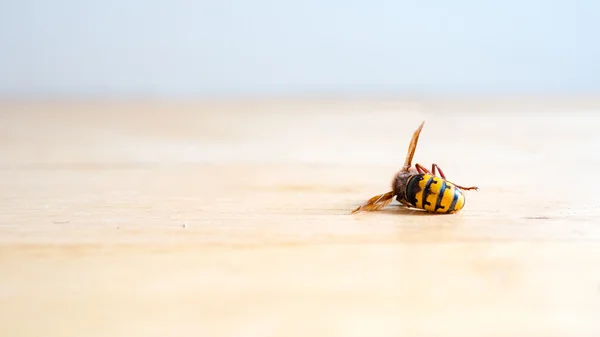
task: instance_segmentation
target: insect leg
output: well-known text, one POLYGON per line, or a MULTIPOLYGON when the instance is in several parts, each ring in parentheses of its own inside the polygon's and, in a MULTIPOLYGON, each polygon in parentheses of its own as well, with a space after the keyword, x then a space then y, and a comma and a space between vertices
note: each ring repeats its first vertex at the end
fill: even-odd
POLYGON ((441 169, 436 163, 432 164, 432 171, 435 176, 436 168, 441 178, 446 179, 445 175, 441 169))
POLYGON ((464 190, 479 190, 479 188, 475 186, 469 187, 464 187, 459 185, 453 184, 458 188, 464 190))
POLYGON ((374 211, 379 210, 383 208, 392 202, 395 192, 391 191, 386 193, 375 196, 371 198, 351 212, 353 214, 363 210, 368 211, 374 211))
POLYGON ((431 172, 418 163, 414 165, 416 166, 415 167, 418 172, 422 174, 423 173, 427 173, 431 174, 431 172))
MULTIPOLYGON (((432 164, 432 170, 434 173, 435 175, 436 168, 439 173, 441 178, 446 179, 445 175, 441 169, 437 164, 432 164)), ((465 190, 478 190, 478 187, 474 186, 470 187, 464 187, 453 183, 457 188, 465 190)))
POLYGON ((406 207, 409 208, 414 207, 407 202, 408 201, 403 200, 401 200, 400 203, 406 207))

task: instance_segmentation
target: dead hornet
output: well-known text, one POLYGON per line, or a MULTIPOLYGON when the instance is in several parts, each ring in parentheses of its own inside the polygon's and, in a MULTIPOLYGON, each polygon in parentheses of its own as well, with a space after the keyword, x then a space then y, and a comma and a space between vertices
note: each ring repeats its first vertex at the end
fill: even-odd
POLYGON ((395 196, 397 201, 407 207, 421 209, 431 213, 438 213, 449 214, 456 213, 464 207, 465 203, 465 196, 461 190, 478 190, 478 187, 465 187, 457 185, 446 180, 445 175, 438 165, 434 163, 430 171, 417 163, 414 168, 411 166, 418 139, 425 122, 423 121, 419 127, 414 133, 410 143, 404 165, 400 171, 396 174, 391 185, 392 191, 379 195, 373 197, 352 211, 353 214, 362 211, 374 211, 379 210, 390 204, 395 196), (436 175, 436 169, 439 173, 439 176, 436 175))

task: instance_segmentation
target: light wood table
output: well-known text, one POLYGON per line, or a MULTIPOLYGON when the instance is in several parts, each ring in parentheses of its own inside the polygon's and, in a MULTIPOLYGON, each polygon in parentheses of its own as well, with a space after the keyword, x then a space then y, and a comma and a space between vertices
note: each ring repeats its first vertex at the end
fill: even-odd
POLYGON ((172 102, 1 102, 0 107, 0 335, 9 337, 28 336, 300 336, 478 336, 600 336, 600 131, 599 100, 501 103, 497 101, 442 102, 349 101, 319 100, 307 101, 172 102), (393 175, 402 165, 410 137, 421 121, 426 120, 414 160, 424 165, 439 164, 452 182, 481 187, 479 192, 466 192, 466 209, 455 215, 431 216, 402 209, 396 201, 381 212, 350 215, 352 209, 375 194, 387 192, 393 175))

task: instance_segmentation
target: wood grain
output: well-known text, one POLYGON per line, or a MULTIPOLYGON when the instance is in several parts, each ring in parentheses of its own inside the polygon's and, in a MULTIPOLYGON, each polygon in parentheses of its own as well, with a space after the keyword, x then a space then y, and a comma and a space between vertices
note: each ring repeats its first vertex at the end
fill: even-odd
POLYGON ((0 325, 1 336, 461 336, 599 336, 600 330, 600 195, 595 187, 600 159, 600 122, 598 101, 528 104, 519 102, 335 101, 158 102, 5 102, 0 105, 0 325), (455 215, 433 216, 402 209, 396 201, 380 212, 349 215, 352 209, 375 194, 386 192, 396 170, 401 167, 412 132, 422 120, 426 121, 414 159, 423 165, 439 164, 452 182, 481 187, 479 192, 467 192, 466 209, 455 215))

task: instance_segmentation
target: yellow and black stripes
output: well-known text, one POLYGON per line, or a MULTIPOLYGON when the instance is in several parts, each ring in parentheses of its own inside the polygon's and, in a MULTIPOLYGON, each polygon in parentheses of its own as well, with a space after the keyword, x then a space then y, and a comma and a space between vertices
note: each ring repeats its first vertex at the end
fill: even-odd
POLYGON ((434 213, 453 213, 458 211, 464 207, 465 198, 461 191, 456 186, 440 177, 434 176, 430 174, 419 174, 411 177, 407 182, 405 195, 408 202, 415 207, 421 209, 434 213))

